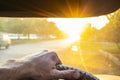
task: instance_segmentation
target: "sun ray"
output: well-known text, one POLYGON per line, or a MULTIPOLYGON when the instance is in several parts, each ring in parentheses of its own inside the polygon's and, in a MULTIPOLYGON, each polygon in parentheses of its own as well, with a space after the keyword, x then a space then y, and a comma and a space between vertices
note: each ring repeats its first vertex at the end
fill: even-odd
POLYGON ((66 1, 68 8, 69 12, 70 10, 70 15, 73 16, 73 13, 71 5, 70 6, 69 0, 66 0, 66 1))

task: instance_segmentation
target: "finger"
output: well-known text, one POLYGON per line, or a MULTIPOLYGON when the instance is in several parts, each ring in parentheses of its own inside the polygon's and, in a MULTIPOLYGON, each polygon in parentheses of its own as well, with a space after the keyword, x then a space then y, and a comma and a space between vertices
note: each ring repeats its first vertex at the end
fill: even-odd
POLYGON ((58 58, 60 57, 58 57, 56 52, 49 52, 50 57, 49 58, 56 64, 54 65, 62 64, 61 60, 58 58))
POLYGON ((62 63, 58 56, 57 56, 56 52, 49 52, 41 57, 51 64, 50 66, 52 66, 56 67, 56 65, 58 65, 62 63))
POLYGON ((79 72, 78 71, 70 70, 64 70, 60 71, 55 69, 51 71, 52 77, 56 79, 70 79, 70 80, 74 79, 78 79, 80 76, 79 72))

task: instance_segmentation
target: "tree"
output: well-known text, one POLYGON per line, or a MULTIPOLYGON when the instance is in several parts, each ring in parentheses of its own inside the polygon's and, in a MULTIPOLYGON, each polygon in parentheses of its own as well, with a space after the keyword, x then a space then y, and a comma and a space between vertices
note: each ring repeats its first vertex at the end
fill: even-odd
POLYGON ((47 21, 47 18, 4 18, 0 19, 0 31, 4 31, 5 32, 18 34, 18 40, 20 36, 19 35, 19 34, 23 34, 28 35, 28 39, 29 39, 29 35, 31 34, 35 34, 44 36, 48 37, 48 36, 52 35, 57 37, 58 35, 60 38, 61 31, 59 30, 54 22, 51 22, 47 21))
POLYGON ((111 32, 112 33, 111 36, 112 39, 120 49, 119 45, 120 39, 120 33, 119 35, 120 31, 120 9, 114 13, 113 14, 108 16, 109 22, 108 26, 109 24, 111 32), (111 27, 112 27, 112 28, 111 29, 111 27))
POLYGON ((109 21, 109 22, 106 26, 101 29, 101 33, 103 33, 105 37, 104 38, 105 40, 111 42, 115 42, 118 47, 120 48, 119 46, 120 38, 120 33, 119 35, 120 29, 120 9, 115 12, 108 15, 107 16, 107 17, 109 21))
POLYGON ((3 31, 2 22, 1 18, 0 21, 0 32, 3 31))
POLYGON ((91 23, 88 23, 85 28, 83 32, 82 32, 80 36, 81 38, 81 40, 92 41, 96 40, 96 35, 97 29, 96 28, 91 26, 91 23))
POLYGON ((9 20, 2 18, 0 18, 0 31, 2 32, 6 32, 6 28, 4 27, 5 23, 9 20))

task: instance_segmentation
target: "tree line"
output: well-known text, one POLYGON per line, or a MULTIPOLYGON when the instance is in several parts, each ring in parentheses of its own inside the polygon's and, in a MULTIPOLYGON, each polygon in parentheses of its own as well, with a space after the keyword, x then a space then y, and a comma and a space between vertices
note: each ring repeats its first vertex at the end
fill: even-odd
POLYGON ((54 22, 50 22, 46 20, 48 19, 44 18, 0 18, 0 31, 3 32, 11 33, 20 34, 24 34, 29 36, 31 34, 43 35, 47 36, 52 35, 57 37, 58 38, 62 38, 64 37, 64 33, 60 30, 58 28, 54 22))
POLYGON ((94 27, 92 27, 90 23, 87 24, 85 29, 81 35, 80 34, 81 39, 87 41, 85 40, 90 41, 94 41, 109 42, 113 42, 117 44, 119 47, 120 39, 120 9, 115 12, 107 15, 106 15, 109 21, 103 28, 99 29, 99 30, 94 27))

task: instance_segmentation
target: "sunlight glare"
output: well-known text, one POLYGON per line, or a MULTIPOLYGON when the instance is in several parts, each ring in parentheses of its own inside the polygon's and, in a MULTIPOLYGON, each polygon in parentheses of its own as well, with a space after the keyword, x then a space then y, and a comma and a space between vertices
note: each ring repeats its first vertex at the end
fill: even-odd
POLYGON ((86 23, 87 22, 85 22, 80 18, 49 18, 48 21, 54 21, 60 30, 64 31, 68 34, 69 38, 70 41, 73 42, 76 40, 79 40, 79 35, 82 31, 86 23))
POLYGON ((109 21, 106 16, 98 16, 100 17, 96 17, 90 18, 90 23, 93 25, 91 26, 98 28, 96 29, 101 29, 102 27, 106 25, 106 23, 110 22, 109 21))
POLYGON ((77 52, 78 50, 78 46, 74 46, 76 45, 72 46, 71 50, 72 48, 72 52, 73 51, 77 52))
POLYGON ((48 21, 52 21, 56 23, 57 27, 61 30, 65 32, 69 35, 69 39, 72 43, 73 42, 80 39, 80 35, 83 30, 84 29, 86 24, 89 23, 91 23, 93 27, 97 27, 95 28, 100 29, 104 26, 105 26, 105 25, 108 21, 107 17, 105 16, 101 16, 97 17, 85 18, 48 18, 48 21))

